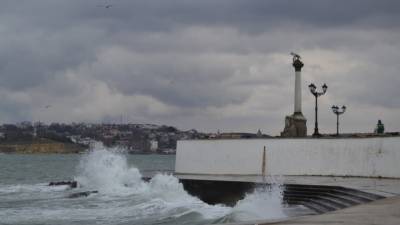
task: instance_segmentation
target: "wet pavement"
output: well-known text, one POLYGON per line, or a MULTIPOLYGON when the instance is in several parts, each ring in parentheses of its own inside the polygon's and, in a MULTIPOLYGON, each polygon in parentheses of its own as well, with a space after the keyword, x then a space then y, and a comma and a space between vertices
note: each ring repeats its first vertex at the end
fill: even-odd
POLYGON ((380 200, 340 210, 319 215, 299 217, 300 218, 295 218, 285 221, 276 222, 258 223, 247 223, 248 225, 253 224, 260 224, 298 225, 302 224, 303 225, 307 224, 314 225, 318 224, 343 225, 396 225, 400 224, 400 196, 396 196, 380 200))

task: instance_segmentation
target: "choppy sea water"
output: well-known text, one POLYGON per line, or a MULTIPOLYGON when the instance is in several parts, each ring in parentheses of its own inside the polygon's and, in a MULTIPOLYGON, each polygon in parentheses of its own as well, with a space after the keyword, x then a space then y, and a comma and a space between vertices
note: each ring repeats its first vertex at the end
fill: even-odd
POLYGON ((0 154, 0 224, 11 224, 16 225, 31 224, 86 224, 172 224, 211 224, 229 222, 285 218, 285 209, 282 203, 282 191, 278 185, 268 188, 257 189, 254 193, 250 193, 233 207, 222 205, 208 205, 197 198, 188 194, 177 178, 164 172, 173 170, 176 156, 166 155, 127 155, 120 151, 99 147, 87 153, 76 155, 22 155, 0 154), (72 189, 66 186, 48 186, 49 181, 76 180, 79 184, 78 188, 72 189), (99 191, 86 197, 72 198, 68 197, 74 193, 94 190, 99 191), (142 173, 160 171, 148 183, 141 179, 142 173))

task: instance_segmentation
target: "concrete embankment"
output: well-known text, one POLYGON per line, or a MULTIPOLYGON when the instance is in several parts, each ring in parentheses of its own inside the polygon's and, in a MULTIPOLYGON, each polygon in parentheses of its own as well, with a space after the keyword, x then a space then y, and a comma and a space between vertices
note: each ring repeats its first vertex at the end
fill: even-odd
POLYGON ((344 209, 331 212, 324 214, 312 216, 307 216, 286 221, 266 223, 259 223, 260 225, 263 224, 296 225, 303 224, 317 224, 344 225, 342 224, 351 225, 396 225, 400 224, 400 196, 396 196, 352 207, 344 209))
POLYGON ((24 154, 45 153, 78 153, 83 151, 87 148, 73 143, 65 143, 52 141, 52 140, 43 139, 41 140, 36 140, 31 142, 9 143, 0 143, 0 152, 7 153, 19 153, 24 154))
POLYGON ((309 138, 293 139, 251 139, 221 140, 199 140, 179 141, 177 149, 175 172, 179 174, 237 175, 289 175, 336 176, 400 178, 400 137, 377 137, 375 138, 357 138, 313 139, 309 138))
POLYGON ((284 221, 261 221, 243 224, 400 224, 400 158, 400 137, 376 137, 372 138, 319 138, 271 139, 201 140, 179 141, 176 154, 175 174, 189 191, 208 194, 203 198, 215 200, 215 196, 223 200, 236 200, 242 197, 242 191, 250 188, 245 185, 236 185, 241 182, 252 184, 263 182, 266 177, 276 175, 283 178, 283 184, 288 188, 284 190, 284 201, 289 204, 302 205, 319 213, 324 214, 294 218, 284 221), (221 193, 230 193, 223 190, 236 190, 241 191, 222 199, 221 193), (220 193, 213 193, 214 189, 220 193), (384 197, 388 199, 377 200, 384 197), (219 191, 218 186, 222 187, 219 191))

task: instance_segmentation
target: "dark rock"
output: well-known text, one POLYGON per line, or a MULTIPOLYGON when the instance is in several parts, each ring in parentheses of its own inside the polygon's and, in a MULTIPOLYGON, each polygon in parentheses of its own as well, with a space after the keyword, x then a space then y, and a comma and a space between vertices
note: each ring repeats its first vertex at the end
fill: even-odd
POLYGON ((68 198, 73 198, 86 197, 90 195, 91 194, 98 193, 98 191, 86 191, 84 192, 80 192, 74 193, 69 195, 68 198))
POLYGON ((77 181, 60 181, 58 182, 51 182, 50 181, 49 186, 56 186, 67 185, 71 188, 77 188, 77 181))

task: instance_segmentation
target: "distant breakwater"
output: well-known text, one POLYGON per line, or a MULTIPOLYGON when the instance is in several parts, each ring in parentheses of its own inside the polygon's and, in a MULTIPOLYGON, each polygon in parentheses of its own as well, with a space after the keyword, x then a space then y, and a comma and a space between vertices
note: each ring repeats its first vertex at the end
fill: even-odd
POLYGON ((28 142, 5 143, 0 143, 0 152, 7 153, 33 154, 40 153, 38 154, 45 153, 58 153, 62 154, 71 153, 78 153, 86 150, 86 147, 84 146, 72 143, 68 143, 58 142, 50 140, 44 140, 28 142))

